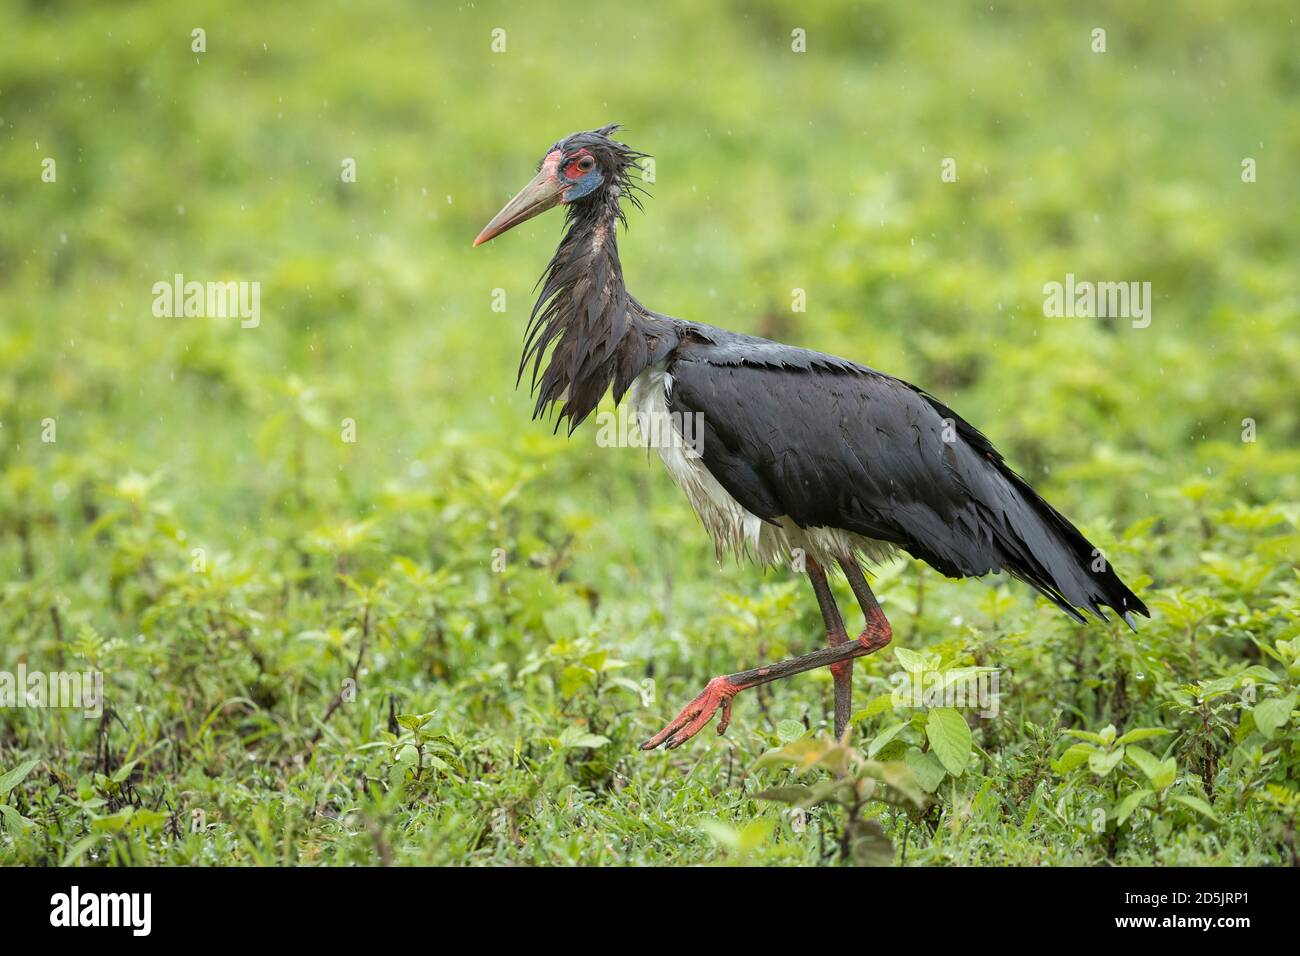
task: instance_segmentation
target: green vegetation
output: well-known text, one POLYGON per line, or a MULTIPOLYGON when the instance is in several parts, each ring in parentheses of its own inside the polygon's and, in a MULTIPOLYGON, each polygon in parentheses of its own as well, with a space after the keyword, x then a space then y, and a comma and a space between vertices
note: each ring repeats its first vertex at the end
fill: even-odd
POLYGON ((1286 1, 1044 11, 1038 3, 641 5, 90 3, 5 1, 0 22, 0 672, 101 669, 108 706, 101 720, 54 709, 0 709, 0 862, 205 864, 544 863, 1287 864, 1297 860, 1300 552, 1300 136, 1294 7, 1286 1), (567 440, 534 421, 513 377, 531 289, 559 235, 554 213, 475 251, 469 242, 559 135, 613 121, 656 161, 654 195, 620 244, 631 291, 654 309, 846 355, 923 385, 984 430, 1023 474, 1084 529, 1154 610, 1136 635, 1116 624, 1079 627, 1014 581, 948 581, 911 560, 879 567, 875 582, 897 636, 854 671, 858 712, 847 748, 829 739, 831 675, 808 674, 739 696, 731 728, 667 754, 636 749, 712 677, 821 644, 817 606, 799 575, 714 564, 709 540, 659 465, 640 450, 597 448, 592 423, 567 440), (1152 322, 1043 316, 1043 285, 1066 278, 1152 283, 1152 322), (180 273, 193 281, 259 281, 261 320, 154 317, 152 286, 180 273), (894 707, 895 674, 952 683, 997 671, 997 715, 941 704, 894 707), (791 52, 793 28, 807 30, 807 53, 791 52))

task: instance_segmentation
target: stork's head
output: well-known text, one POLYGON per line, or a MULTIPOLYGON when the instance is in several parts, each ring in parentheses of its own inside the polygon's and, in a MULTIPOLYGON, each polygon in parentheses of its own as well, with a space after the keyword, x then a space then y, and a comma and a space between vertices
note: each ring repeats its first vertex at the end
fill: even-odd
POLYGON ((552 145, 540 161, 537 174, 484 228, 474 241, 476 246, 557 205, 567 205, 572 210, 588 207, 606 207, 622 218, 619 199, 627 195, 637 202, 632 190, 639 188, 628 175, 642 154, 611 138, 610 134, 619 128, 617 123, 595 130, 574 133, 552 145))

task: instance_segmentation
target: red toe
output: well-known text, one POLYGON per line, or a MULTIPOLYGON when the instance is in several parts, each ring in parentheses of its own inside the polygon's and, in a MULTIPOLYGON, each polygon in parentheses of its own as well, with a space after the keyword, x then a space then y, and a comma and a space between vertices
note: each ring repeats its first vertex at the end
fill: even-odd
POLYGON ((731 699, 744 688, 733 683, 726 676, 712 679, 704 690, 678 713, 676 717, 657 734, 641 745, 641 749, 650 750, 666 743, 669 750, 678 747, 694 736, 710 722, 719 708, 723 711, 718 730, 719 735, 725 731, 731 719, 731 699))

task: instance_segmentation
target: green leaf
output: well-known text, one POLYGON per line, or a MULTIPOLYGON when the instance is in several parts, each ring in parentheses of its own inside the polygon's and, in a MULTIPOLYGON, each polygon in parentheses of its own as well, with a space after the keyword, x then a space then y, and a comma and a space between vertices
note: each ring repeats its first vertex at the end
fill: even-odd
POLYGON ((740 833, 733 828, 720 820, 712 818, 703 818, 698 821, 698 827, 710 836, 720 845, 728 849, 739 849, 740 843, 740 833))
POLYGON ((1101 746, 1105 746, 1106 742, 1102 735, 1086 731, 1073 729, 1065 731, 1065 735, 1089 742, 1101 746))
POLYGON ((934 793, 947 774, 946 769, 933 752, 923 752, 917 747, 912 747, 904 754, 904 761, 911 770, 918 785, 927 793, 934 793))
POLYGON ((813 792, 812 788, 804 785, 791 785, 781 787, 769 788, 754 795, 756 799, 767 800, 789 804, 793 806, 803 806, 813 792))
POLYGON ((115 832, 124 829, 129 821, 132 813, 132 809, 126 809, 116 813, 94 819, 91 824, 92 829, 101 832, 115 832))
POLYGON ((750 821, 740 831, 715 818, 703 818, 698 821, 698 827, 708 834, 721 846, 729 850, 744 853, 756 849, 770 839, 775 829, 775 821, 767 816, 750 821))
POLYGON ((134 811, 129 822, 131 829, 137 831, 155 828, 163 824, 167 819, 167 815, 161 812, 142 808, 138 808, 134 811))
POLYGON ((1175 794, 1170 797, 1170 799, 1186 806, 1207 817, 1215 822, 1219 822, 1210 805, 1200 798, 1189 795, 1181 794, 1175 794))
POLYGON ((560 676, 559 688, 561 695, 567 698, 571 698, 585 687, 594 686, 596 679, 596 673, 590 668, 579 665, 570 665, 565 667, 560 676))
POLYGON ((4 798, 11 791, 34 769, 39 762, 39 757, 20 764, 0 777, 0 799, 4 798))
POLYGON ((925 655, 900 646, 894 648, 895 657, 907 673, 920 673, 925 669, 926 659, 925 655))
POLYGON ((799 720, 787 719, 779 722, 776 728, 776 732, 779 740, 783 743, 788 743, 801 737, 805 732, 805 728, 799 720))
POLYGON ((876 754, 909 726, 909 721, 901 721, 890 726, 881 731, 868 745, 867 756, 873 759, 876 754))
POLYGON ((1142 748, 1137 746, 1126 747, 1126 756, 1129 761, 1146 775, 1149 779, 1154 777, 1159 771, 1160 761, 1142 748))
POLYGON ((876 819, 856 821, 850 826, 849 834, 852 860, 857 866, 891 866, 894 862, 895 854, 893 845, 876 819))
MULTIPOLYGON (((1291 712, 1296 704, 1296 695, 1292 694, 1285 697, 1279 697, 1269 698, 1256 704, 1253 710, 1253 714, 1256 726, 1266 738, 1271 739, 1276 732, 1289 721, 1291 712)), ((0 784, 0 794, 3 794, 3 788, 0 784)))
POLYGON ((24 817, 14 808, 6 804, 0 804, 0 818, 4 823, 5 829, 12 833, 16 833, 26 828, 36 826, 33 822, 24 817))
POLYGON ((786 764, 793 764, 804 770, 820 762, 830 753, 832 748, 839 746, 811 737, 806 736, 783 746, 767 751, 757 760, 756 767, 786 764))
POLYGON ((1172 757, 1161 761, 1140 747, 1133 745, 1125 748, 1125 754, 1130 762, 1143 772, 1155 789, 1162 790, 1171 785, 1176 778, 1176 761, 1172 757))
POLYGON ((98 835, 91 835, 81 839, 69 848, 62 861, 61 865, 64 867, 70 867, 76 865, 84 854, 101 839, 98 835))
POLYGON ((1088 761, 1092 754, 1099 753, 1098 748, 1086 743, 1079 743, 1069 747, 1058 760, 1052 763, 1053 769, 1059 774, 1064 774, 1088 761))
POLYGON ((1259 664, 1255 664, 1248 667, 1238 675, 1239 679, 1244 679, 1248 678, 1253 681, 1258 682, 1276 683, 1282 679, 1273 671, 1267 667, 1259 664))
POLYGON ((562 732, 559 741, 560 749, 566 749, 599 748, 610 742, 608 737, 585 732, 579 727, 570 725, 562 732))
POLYGON ((970 729, 962 715, 954 708, 934 708, 929 711, 926 724, 926 734, 932 749, 945 769, 954 776, 961 776, 970 760, 972 739, 970 729))
POLYGON ((397 723, 402 727, 408 730, 416 730, 422 727, 434 716, 434 712, 422 714, 403 714, 395 716, 397 723))
POLYGON ((863 776, 882 781, 894 792, 911 803, 919 809, 924 809, 929 803, 929 799, 920 787, 915 774, 905 762, 899 761, 881 762, 869 761, 861 767, 863 776))
POLYGON ((1124 734, 1116 740, 1116 744, 1121 745, 1161 736, 1172 734, 1173 731, 1162 728, 1138 728, 1124 734))
POLYGON ((1174 757, 1170 757, 1161 763, 1159 773, 1151 781, 1154 787, 1159 790, 1164 790, 1173 784, 1177 777, 1177 764, 1174 757))
POLYGON ((868 702, 866 706, 853 714, 850 719, 850 723, 856 723, 885 712, 894 709, 892 694, 882 694, 868 702))
POLYGON ((775 821, 769 817, 754 819, 739 832, 738 849, 742 852, 747 852, 756 849, 769 840, 774 831, 775 821))
POLYGON ((1091 755, 1088 761, 1090 769, 1095 773, 1103 777, 1108 775, 1119 763, 1123 759, 1125 752, 1125 747, 1119 747, 1110 751, 1098 751, 1091 755))
POLYGON ((1127 819, 1140 805, 1145 799, 1154 793, 1148 789, 1142 789, 1130 794, 1119 804, 1114 813, 1114 818, 1118 824, 1123 824, 1127 819))

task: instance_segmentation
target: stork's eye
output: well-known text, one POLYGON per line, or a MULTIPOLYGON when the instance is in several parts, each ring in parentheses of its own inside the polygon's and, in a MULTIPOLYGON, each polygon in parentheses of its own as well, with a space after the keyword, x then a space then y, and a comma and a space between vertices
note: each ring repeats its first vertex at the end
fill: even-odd
POLYGON ((590 172, 597 165, 594 157, 589 154, 583 154, 569 161, 564 170, 565 176, 570 179, 578 179, 590 172))

